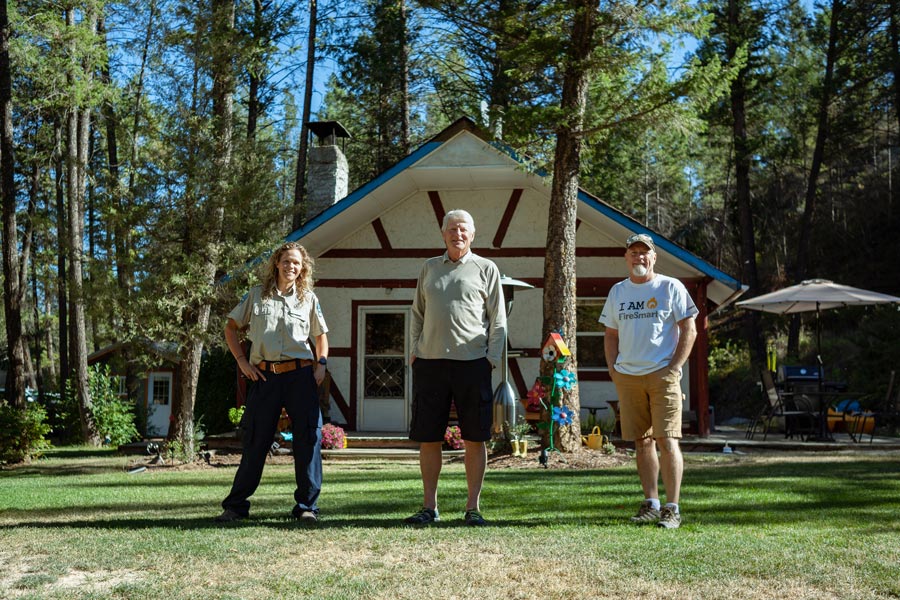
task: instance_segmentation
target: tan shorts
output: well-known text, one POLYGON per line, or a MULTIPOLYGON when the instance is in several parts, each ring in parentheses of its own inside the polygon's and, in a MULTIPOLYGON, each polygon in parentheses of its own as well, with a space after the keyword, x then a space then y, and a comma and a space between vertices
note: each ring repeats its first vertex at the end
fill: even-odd
POLYGON ((682 409, 683 395, 680 383, 682 374, 673 372, 666 367, 648 374, 638 376, 615 373, 613 379, 618 393, 622 436, 624 440, 632 441, 649 437, 658 438, 682 438, 682 409))

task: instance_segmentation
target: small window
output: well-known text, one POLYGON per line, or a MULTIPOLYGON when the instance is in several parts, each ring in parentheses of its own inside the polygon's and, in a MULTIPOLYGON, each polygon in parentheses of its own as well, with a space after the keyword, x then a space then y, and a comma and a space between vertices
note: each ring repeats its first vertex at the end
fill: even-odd
POLYGON ((171 378, 153 378, 152 397, 152 403, 156 405, 168 405, 171 397, 171 378))
POLYGON ((128 393, 126 381, 126 376, 117 376, 117 381, 118 385, 117 390, 117 395, 121 398, 128 398, 128 393))
POLYGON ((598 321, 605 302, 605 299, 578 299, 576 307, 577 331, 577 341, 578 365, 579 369, 607 369, 604 348, 605 327, 598 321))

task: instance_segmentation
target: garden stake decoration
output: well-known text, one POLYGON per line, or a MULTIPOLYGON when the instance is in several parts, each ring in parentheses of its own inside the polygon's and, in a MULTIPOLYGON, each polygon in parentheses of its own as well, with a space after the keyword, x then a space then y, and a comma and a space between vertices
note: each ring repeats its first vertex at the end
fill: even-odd
POLYGON ((575 374, 561 367, 571 354, 560 333, 551 332, 542 347, 541 356, 548 363, 553 365, 554 371, 552 376, 540 377, 532 390, 542 392, 541 406, 551 414, 548 422, 538 424, 539 428, 549 428, 549 442, 548 451, 556 450, 553 437, 554 423, 559 427, 573 423, 573 410, 569 407, 562 405, 561 392, 574 386, 576 382, 575 374))

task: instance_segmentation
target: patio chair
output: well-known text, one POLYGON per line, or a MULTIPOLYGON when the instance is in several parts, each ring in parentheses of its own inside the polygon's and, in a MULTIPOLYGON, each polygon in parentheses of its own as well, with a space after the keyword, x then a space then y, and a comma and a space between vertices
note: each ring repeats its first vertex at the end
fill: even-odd
POLYGON ((766 369, 761 372, 761 380, 766 399, 766 403, 749 425, 746 434, 746 439, 753 439, 756 434, 762 432, 764 441, 775 418, 784 418, 785 424, 785 437, 792 438, 797 435, 803 440, 815 431, 816 415, 811 406, 802 406, 803 402, 809 400, 803 397, 797 397, 792 393, 780 391, 776 386, 771 372, 766 369))

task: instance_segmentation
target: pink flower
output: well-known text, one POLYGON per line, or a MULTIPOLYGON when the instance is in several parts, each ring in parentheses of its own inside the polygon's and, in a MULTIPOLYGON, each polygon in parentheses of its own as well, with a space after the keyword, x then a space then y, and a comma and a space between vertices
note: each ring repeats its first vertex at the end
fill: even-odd
POLYGON ((330 423, 323 425, 321 430, 322 438, 321 448, 326 449, 340 449, 344 448, 345 436, 344 430, 340 427, 330 423))
POLYGON ((461 432, 459 427, 454 425, 455 426, 448 426, 445 432, 444 439, 446 444, 452 449, 456 450, 464 448, 464 443, 461 436, 461 432))
POLYGON ((541 401, 546 395, 546 389, 538 378, 535 383, 529 391, 527 395, 527 401, 526 410, 535 412, 541 410, 541 401))

